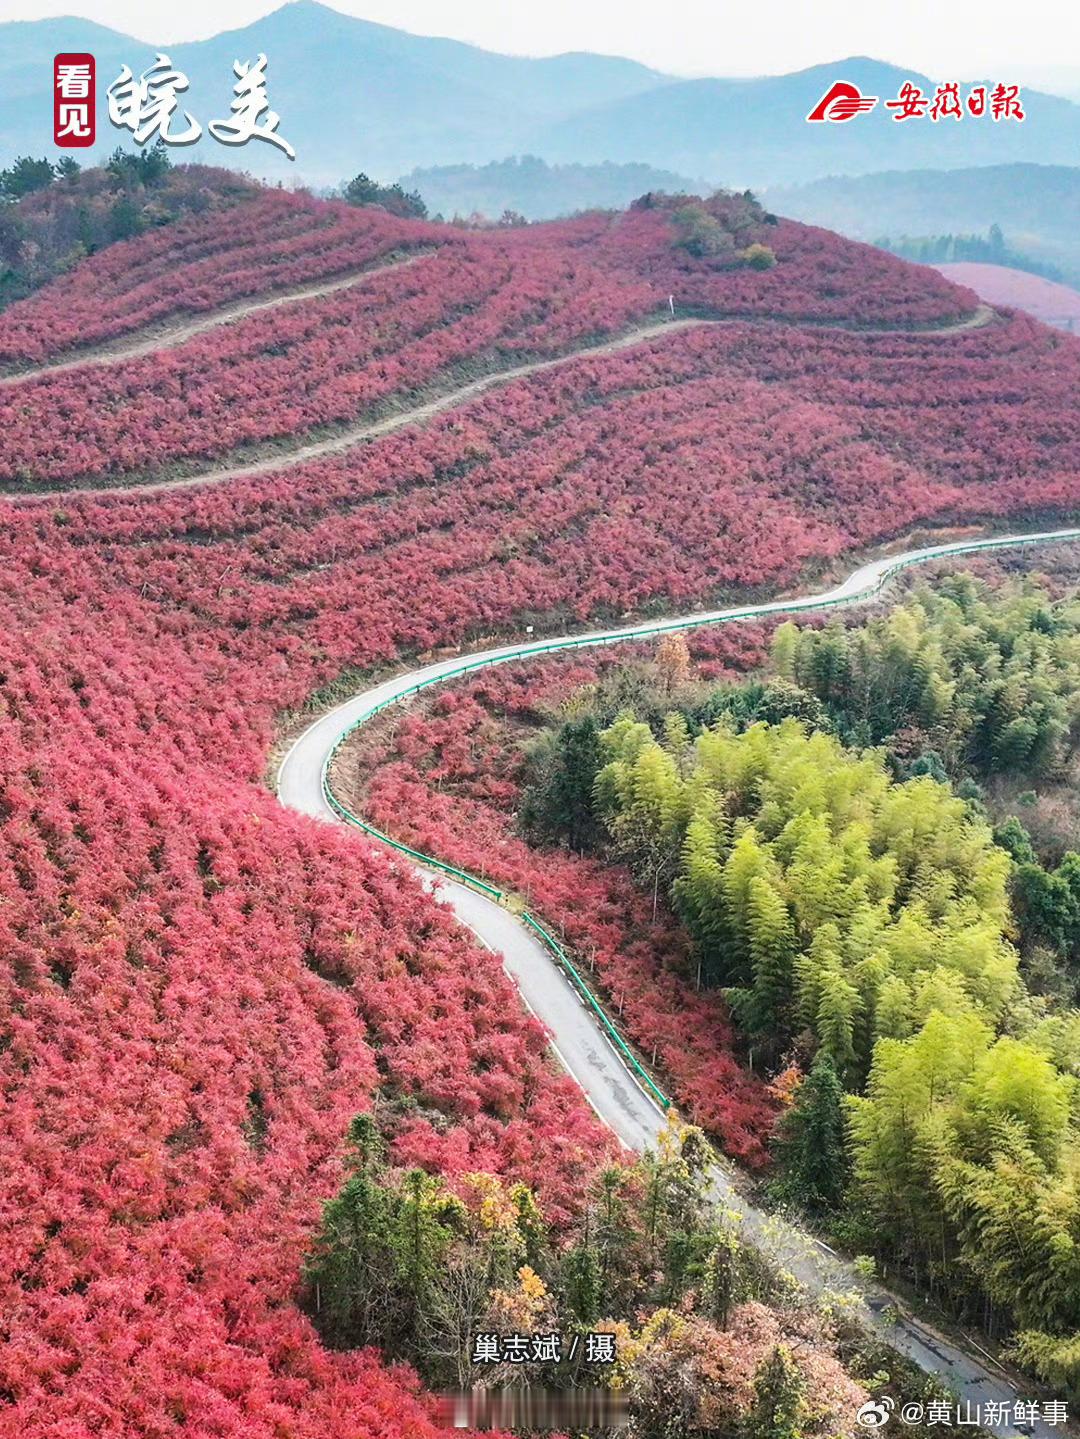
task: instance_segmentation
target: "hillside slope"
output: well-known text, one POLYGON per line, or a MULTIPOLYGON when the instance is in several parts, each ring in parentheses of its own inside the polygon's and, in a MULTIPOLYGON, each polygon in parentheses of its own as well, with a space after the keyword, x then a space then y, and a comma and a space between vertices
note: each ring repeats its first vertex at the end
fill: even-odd
POLYGON ((1080 330, 1080 292, 1065 285, 1004 266, 963 262, 935 266, 937 270, 951 280, 972 289, 986 301, 996 306, 1007 306, 1022 310, 1044 323, 1072 332, 1080 330))
MULTIPOLYGON (((275 193, 239 205, 228 227, 214 216, 118 245, 0 317, 7 363, 37 364, 165 321, 366 266, 397 251, 423 252, 414 265, 373 271, 370 284, 282 307, 143 358, 16 379, 3 390, 7 484, 65 491, 6 511, 0 546, 0 897, 3 1120, 0 1124, 0 1292, 9 1328, 0 1377, 10 1427, 169 1434, 197 1420, 231 1439, 430 1433, 405 1379, 359 1354, 327 1354, 293 1300, 320 1202, 339 1187, 345 1130, 356 1111, 375 1109, 399 1159, 455 1174, 482 1167, 534 1184, 557 1225, 608 1143, 578 1092, 554 1070, 540 1028, 522 1012, 496 961, 364 842, 283 812, 263 785, 277 717, 340 676, 531 623, 540 627, 793 584, 805 570, 920 524, 1074 508, 1080 432, 1075 404, 1080 345, 1021 317, 945 334, 976 300, 930 272, 796 224, 769 225, 735 201, 716 203, 712 219, 776 249, 772 269, 685 253, 663 208, 494 234, 444 232, 275 193), (741 318, 677 332, 505 384, 424 424, 276 474, 163 494, 73 495, 70 483, 220 461, 240 443, 290 444, 389 395, 410 404, 420 375, 435 383, 622 331, 665 306, 670 293, 681 307, 741 318)), ((761 1142, 751 1081, 742 1076, 733 1147, 761 1142)))
POLYGON ((733 197, 713 207, 744 245, 755 243, 777 263, 765 270, 738 261, 733 236, 714 220, 731 249, 719 258, 701 261, 679 247, 669 210, 644 206, 619 216, 589 215, 557 227, 474 235, 447 227, 422 226, 284 196, 268 196, 236 234, 251 236, 241 269, 223 274, 219 241, 207 260, 187 231, 144 244, 147 265, 132 264, 132 252, 112 249, 66 280, 0 315, 0 357, 14 364, 61 353, 76 339, 110 338, 139 324, 155 267, 168 269, 173 307, 205 304, 196 283, 214 275, 212 294, 222 300, 280 279, 283 267, 306 280, 344 270, 350 245, 359 268, 392 251, 427 245, 434 253, 372 275, 368 284, 264 314, 258 327, 241 325, 191 340, 161 356, 117 360, 115 365, 33 375, 0 391, 0 415, 8 430, 0 485, 60 487, 129 473, 142 479, 183 475, 205 460, 260 458, 268 446, 295 446, 297 438, 408 405, 417 392, 456 387, 462 379, 574 350, 655 321, 669 304, 684 312, 730 317, 761 314, 819 323, 930 326, 956 322, 975 308, 972 295, 871 250, 842 244, 825 232, 768 222, 754 205, 733 197), (317 212, 324 241, 294 261, 279 222, 302 229, 317 212), (72 423, 59 428, 42 421, 58 408, 72 423))

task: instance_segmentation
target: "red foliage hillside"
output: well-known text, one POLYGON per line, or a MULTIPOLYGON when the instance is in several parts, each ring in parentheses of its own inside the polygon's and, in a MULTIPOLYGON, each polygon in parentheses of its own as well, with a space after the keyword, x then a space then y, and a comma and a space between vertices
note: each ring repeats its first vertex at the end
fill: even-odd
POLYGON ((447 248, 498 261, 507 249, 577 255, 583 263, 651 286, 643 309, 665 306, 670 292, 679 305, 707 307, 723 313, 765 313, 866 325, 933 325, 955 320, 974 307, 972 294, 871 248, 790 221, 759 229, 779 257, 775 270, 766 273, 714 265, 672 249, 674 233, 666 210, 638 210, 614 217, 598 213, 522 231, 474 233, 448 226, 401 220, 382 212, 276 192, 266 192, 227 213, 191 218, 110 248, 79 265, 71 274, 0 314, 0 365, 31 362, 128 333, 174 315, 199 313, 228 303, 364 268, 380 255, 426 247, 447 248))
POLYGON ((320 1200, 336 1188, 341 1140, 351 1116, 378 1092, 396 1129, 399 1157, 460 1169, 503 1168, 538 1185, 554 1218, 608 1141, 574 1088, 550 1069, 540 1028, 522 1012, 503 973, 411 882, 352 836, 286 816, 257 783, 272 711, 316 682, 310 659, 285 636, 264 635, 259 662, 238 665, 228 634, 113 582, 105 553, 43 544, 30 523, 4 542, 0 824, 4 1124, 0 1133, 0 1282, 6 1341, 0 1347, 0 1392, 23 1428, 99 1423, 103 1433, 164 1433, 197 1421, 197 1432, 326 1434, 401 1431, 403 1397, 366 1362, 326 1358, 291 1303, 304 1244, 320 1200))
POLYGON ((360 287, 260 315, 256 322, 198 336, 167 353, 33 378, 0 391, 0 422, 5 434, 0 483, 60 485, 87 477, 156 472, 177 463, 206 462, 248 444, 279 439, 358 417, 441 376, 451 385, 455 367, 499 368, 515 358, 550 355, 642 323, 672 299, 679 309, 721 315, 761 314, 864 326, 941 324, 970 311, 971 294, 924 278, 900 261, 794 224, 765 227, 779 254, 775 268, 766 273, 694 259, 676 247, 667 212, 641 210, 615 218, 595 215, 527 232, 472 234, 356 210, 273 193, 211 222, 189 221, 127 245, 114 246, 68 277, 0 316, 0 358, 28 359, 124 333, 181 311, 188 313, 350 269, 361 270, 392 253, 431 246, 436 254, 408 268, 377 275, 360 287))
MULTIPOLYGON (((227 210, 189 217, 130 241, 108 246, 47 288, 0 313, 0 364, 28 363, 121 336, 174 317, 197 315, 234 302, 364 268, 393 251, 419 248, 445 232, 414 223, 407 225, 383 213, 327 205, 302 195, 256 191, 253 197, 227 210)), ((64 187, 53 187, 23 204, 44 205, 65 198, 64 187)), ((192 173, 186 166, 176 176, 192 173)))
MULTIPOLYGON (((262 785, 276 715, 349 666, 369 671, 436 644, 793 584, 806 569, 927 519, 1019 513, 1075 503, 1077 346, 1018 319, 959 336, 885 335, 746 322, 678 334, 511 384, 424 427, 270 477, 165 494, 53 500, 5 514, 0 574, 0 1086, 0 1424, 14 1432, 246 1436, 423 1433, 426 1422, 371 1358, 326 1356, 290 1301, 319 1199, 334 1191, 347 1120, 377 1099, 401 1157, 460 1170, 491 1166, 535 1182, 557 1220, 607 1140, 582 1099, 548 1064, 543 1039, 498 968, 411 881, 356 836, 283 814, 262 785)), ((200 390, 198 341, 154 363, 171 382, 112 389, 133 364, 25 381, 3 392, 18 478, 176 458, 189 432, 213 453, 276 422, 258 384, 303 352, 310 364, 287 424, 306 426, 345 394, 361 404, 428 340, 445 366, 444 332, 471 354, 561 346, 666 303, 872 326, 940 322, 971 308, 971 297, 896 261, 799 226, 769 227, 779 261, 768 273, 713 268, 673 250, 667 217, 653 210, 490 236, 450 231, 435 257, 379 280, 400 303, 359 312, 316 301, 280 315, 285 356, 251 354, 243 326, 224 340, 238 359, 200 390), (557 302, 510 289, 509 274, 558 277, 557 302), (430 275, 422 295, 404 277, 430 275)), ((106 334, 114 302, 130 329, 160 285, 161 316, 178 312, 173 268, 207 262, 211 234, 190 221, 190 254, 169 254, 181 227, 116 247, 94 269, 6 313, 7 338, 25 322, 23 358, 71 345, 61 317, 74 305, 81 334, 106 334)), ((333 236, 308 244, 302 222, 288 233, 305 278, 402 244, 379 220, 291 200, 333 236)), ((215 253, 213 302, 278 287, 272 247, 249 237, 215 253)), ((726 1066, 699 1076, 718 1112, 747 1102, 740 1076, 726 1066)), ((641 967, 632 973, 638 1026, 650 1001, 641 967)))
POLYGON ((606 277, 568 251, 470 253, 453 250, 373 277, 365 285, 261 315, 256 323, 209 332, 176 349, 110 366, 43 376, 0 391, 0 422, 6 433, 0 481, 27 478, 61 481, 81 476, 155 470, 176 459, 209 459, 249 442, 282 438, 369 412, 380 402, 409 392, 457 364, 561 352, 606 329, 617 331, 648 308, 650 292, 641 282, 606 277))
POLYGON ((1080 331, 1080 293, 1073 287, 1006 266, 973 262, 957 262, 934 267, 952 282, 968 287, 990 304, 1018 309, 1045 323, 1072 332, 1080 331))

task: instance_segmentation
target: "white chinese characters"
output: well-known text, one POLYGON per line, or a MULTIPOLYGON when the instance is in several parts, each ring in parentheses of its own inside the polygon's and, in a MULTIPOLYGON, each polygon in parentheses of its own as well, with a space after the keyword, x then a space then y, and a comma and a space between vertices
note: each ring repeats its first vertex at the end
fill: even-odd
POLYGON ((994 1430, 1010 1425, 1020 1434, 1029 1434, 1039 1422, 1052 1426, 1068 1424, 1068 1408, 1066 1402, 1054 1400, 1040 1401, 1023 1399, 999 1401, 988 1400, 981 1403, 968 1400, 930 1399, 926 1404, 919 1402, 906 1402, 897 1411, 897 1402, 888 1395, 862 1404, 856 1415, 856 1424, 863 1429, 882 1429, 895 1414, 901 1425, 911 1427, 977 1428, 994 1430))
MULTIPOLYGON (((107 91, 110 122, 116 127, 129 130, 137 144, 142 145, 155 136, 165 144, 179 146, 194 144, 204 132, 201 124, 189 111, 181 110, 179 97, 189 88, 189 77, 174 66, 168 54, 158 53, 154 62, 136 78, 126 63, 107 91)), ((276 132, 281 118, 270 106, 267 91, 267 56, 260 53, 254 62, 235 60, 233 68, 236 79, 229 117, 210 121, 207 129, 221 144, 240 145, 254 139, 266 141, 283 151, 291 161, 296 153, 290 142, 276 132)))
POLYGON ((210 133, 222 143, 234 145, 241 144, 252 138, 264 139, 281 148, 291 160, 295 158, 295 151, 287 141, 275 133, 281 117, 269 107, 266 76, 267 56, 261 52, 253 64, 237 60, 234 64, 234 72, 238 78, 231 107, 232 119, 227 121, 212 121, 209 126, 210 133))
POLYGON ((175 68, 167 55, 159 53, 154 63, 142 72, 137 81, 125 63, 118 78, 109 87, 107 92, 110 120, 114 126, 130 130, 137 144, 143 145, 156 133, 166 144, 185 145, 193 143, 201 135, 201 126, 187 111, 183 112, 188 127, 182 131, 173 130, 172 125, 179 104, 178 95, 189 88, 188 78, 175 68))
POLYGON ((90 105, 92 82, 92 71, 90 62, 59 63, 59 56, 55 74, 55 86, 57 94, 55 141, 59 143, 69 137, 82 141, 94 135, 90 117, 90 105))

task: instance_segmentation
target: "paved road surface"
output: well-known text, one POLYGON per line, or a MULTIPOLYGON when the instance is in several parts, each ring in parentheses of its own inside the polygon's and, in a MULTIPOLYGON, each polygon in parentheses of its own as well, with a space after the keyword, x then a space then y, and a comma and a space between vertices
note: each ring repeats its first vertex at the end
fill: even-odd
MULTIPOLYGON (((982 550, 1080 540, 1080 529, 1074 528, 933 546, 893 555, 863 564, 834 589, 815 595, 689 615, 617 629, 506 645, 474 655, 456 656, 383 681, 320 717, 297 739, 281 763, 277 791, 284 805, 328 822, 339 819, 327 798, 325 775, 339 739, 385 706, 424 687, 476 669, 557 649, 600 644, 778 612, 794 612, 854 601, 877 593, 894 573, 912 565, 982 550)), ((401 864, 417 869, 424 880, 485 945, 499 956, 527 1005, 549 1029, 556 1054, 600 1116, 629 1148, 639 1150, 654 1142, 665 1121, 662 1111, 638 1084, 548 951, 510 911, 464 884, 432 874, 402 858, 401 864)), ((993 1400, 1006 1405, 1029 1395, 1017 1391, 995 1364, 961 1350, 918 1321, 904 1316, 887 1328, 878 1315, 893 1302, 884 1289, 863 1283, 852 1267, 810 1236, 748 1204, 739 1193, 732 1170, 718 1164, 715 1176, 716 1197, 743 1215, 742 1228, 779 1258, 815 1293, 829 1288, 858 1289, 888 1341, 927 1371, 940 1375, 972 1406, 993 1400)), ((1061 1431, 1039 1423, 1034 1432, 1044 1439, 1061 1431)), ((1010 1424, 992 1426, 1002 1436, 1017 1433, 1010 1424)))

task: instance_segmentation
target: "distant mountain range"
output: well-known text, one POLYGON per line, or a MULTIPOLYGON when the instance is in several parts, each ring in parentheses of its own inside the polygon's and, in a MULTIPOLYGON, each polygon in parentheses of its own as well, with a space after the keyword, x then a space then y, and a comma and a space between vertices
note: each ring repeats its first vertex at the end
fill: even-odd
POLYGON ((946 169, 1018 161, 1072 164, 1080 157, 1080 106, 1055 96, 1024 90, 1025 121, 992 121, 988 116, 933 123, 924 117, 897 123, 882 102, 872 112, 845 124, 807 124, 805 118, 837 78, 847 80, 881 102, 894 97, 907 80, 932 97, 937 86, 929 77, 864 57, 855 57, 785 75, 746 80, 712 79, 685 81, 597 104, 584 113, 551 123, 534 142, 534 151, 550 160, 634 160, 710 177, 735 188, 788 184, 827 175, 857 175, 884 170, 923 168, 946 169))
POLYGON ((1003 230, 1009 248, 1057 267, 1072 282, 1080 281, 1080 169, 1059 165, 1009 164, 942 172, 933 170, 893 171, 853 178, 826 178, 799 187, 769 188, 762 196, 770 208, 791 217, 839 231, 854 238, 872 241, 886 237, 984 233, 995 223, 1003 230))
MULTIPOLYGON (((498 55, 460 42, 414 35, 340 14, 312 0, 295 0, 247 27, 200 42, 168 46, 169 56, 192 80, 183 103, 203 124, 228 113, 234 60, 268 55, 270 101, 281 117, 280 131, 298 151, 295 165, 258 141, 233 150, 203 136, 183 157, 250 170, 260 176, 328 185, 363 170, 384 181, 419 168, 504 160, 510 154, 534 154, 559 163, 638 163, 735 187, 789 184, 831 174, 862 174, 885 169, 952 168, 1026 161, 1068 164, 1080 157, 1080 105, 1025 89, 1025 123, 971 119, 934 125, 924 119, 896 125, 883 106, 845 125, 807 125, 804 117, 837 77, 885 100, 908 78, 932 93, 934 83, 919 74, 866 58, 850 58, 787 75, 750 79, 678 80, 629 60, 586 53, 534 59, 498 55)), ((41 154, 50 149, 52 56, 58 51, 90 51, 99 64, 99 158, 124 137, 105 118, 103 92, 125 62, 137 73, 153 60, 154 47, 85 20, 54 19, 0 24, 0 165, 21 153, 41 154)))
POLYGON ((640 164, 578 164, 550 165, 534 156, 525 155, 481 166, 461 165, 414 170, 400 180, 404 189, 421 193, 431 215, 468 217, 476 212, 494 219, 509 210, 529 220, 551 219, 591 208, 622 209, 647 191, 699 193, 708 185, 675 173, 640 164))
MULTIPOLYGON (((192 81, 182 105, 204 124, 204 137, 177 155, 277 178, 293 177, 328 185, 362 170, 387 180, 414 166, 500 159, 518 149, 538 130, 592 104, 617 101, 667 84, 667 77, 629 60, 588 54, 568 54, 546 59, 510 58, 451 40, 422 37, 343 15, 312 0, 295 0, 253 24, 200 42, 166 46, 170 58, 192 81), (281 117, 280 130, 298 152, 295 165, 260 141, 230 149, 205 136, 205 122, 228 114, 235 59, 253 59, 260 51, 268 56, 269 98, 281 117)), ((52 60, 56 51, 91 52, 98 58, 100 154, 131 138, 107 123, 103 92, 125 61, 136 74, 154 60, 154 47, 78 18, 0 24, 0 162, 7 164, 16 153, 41 154, 50 147, 52 60)))

